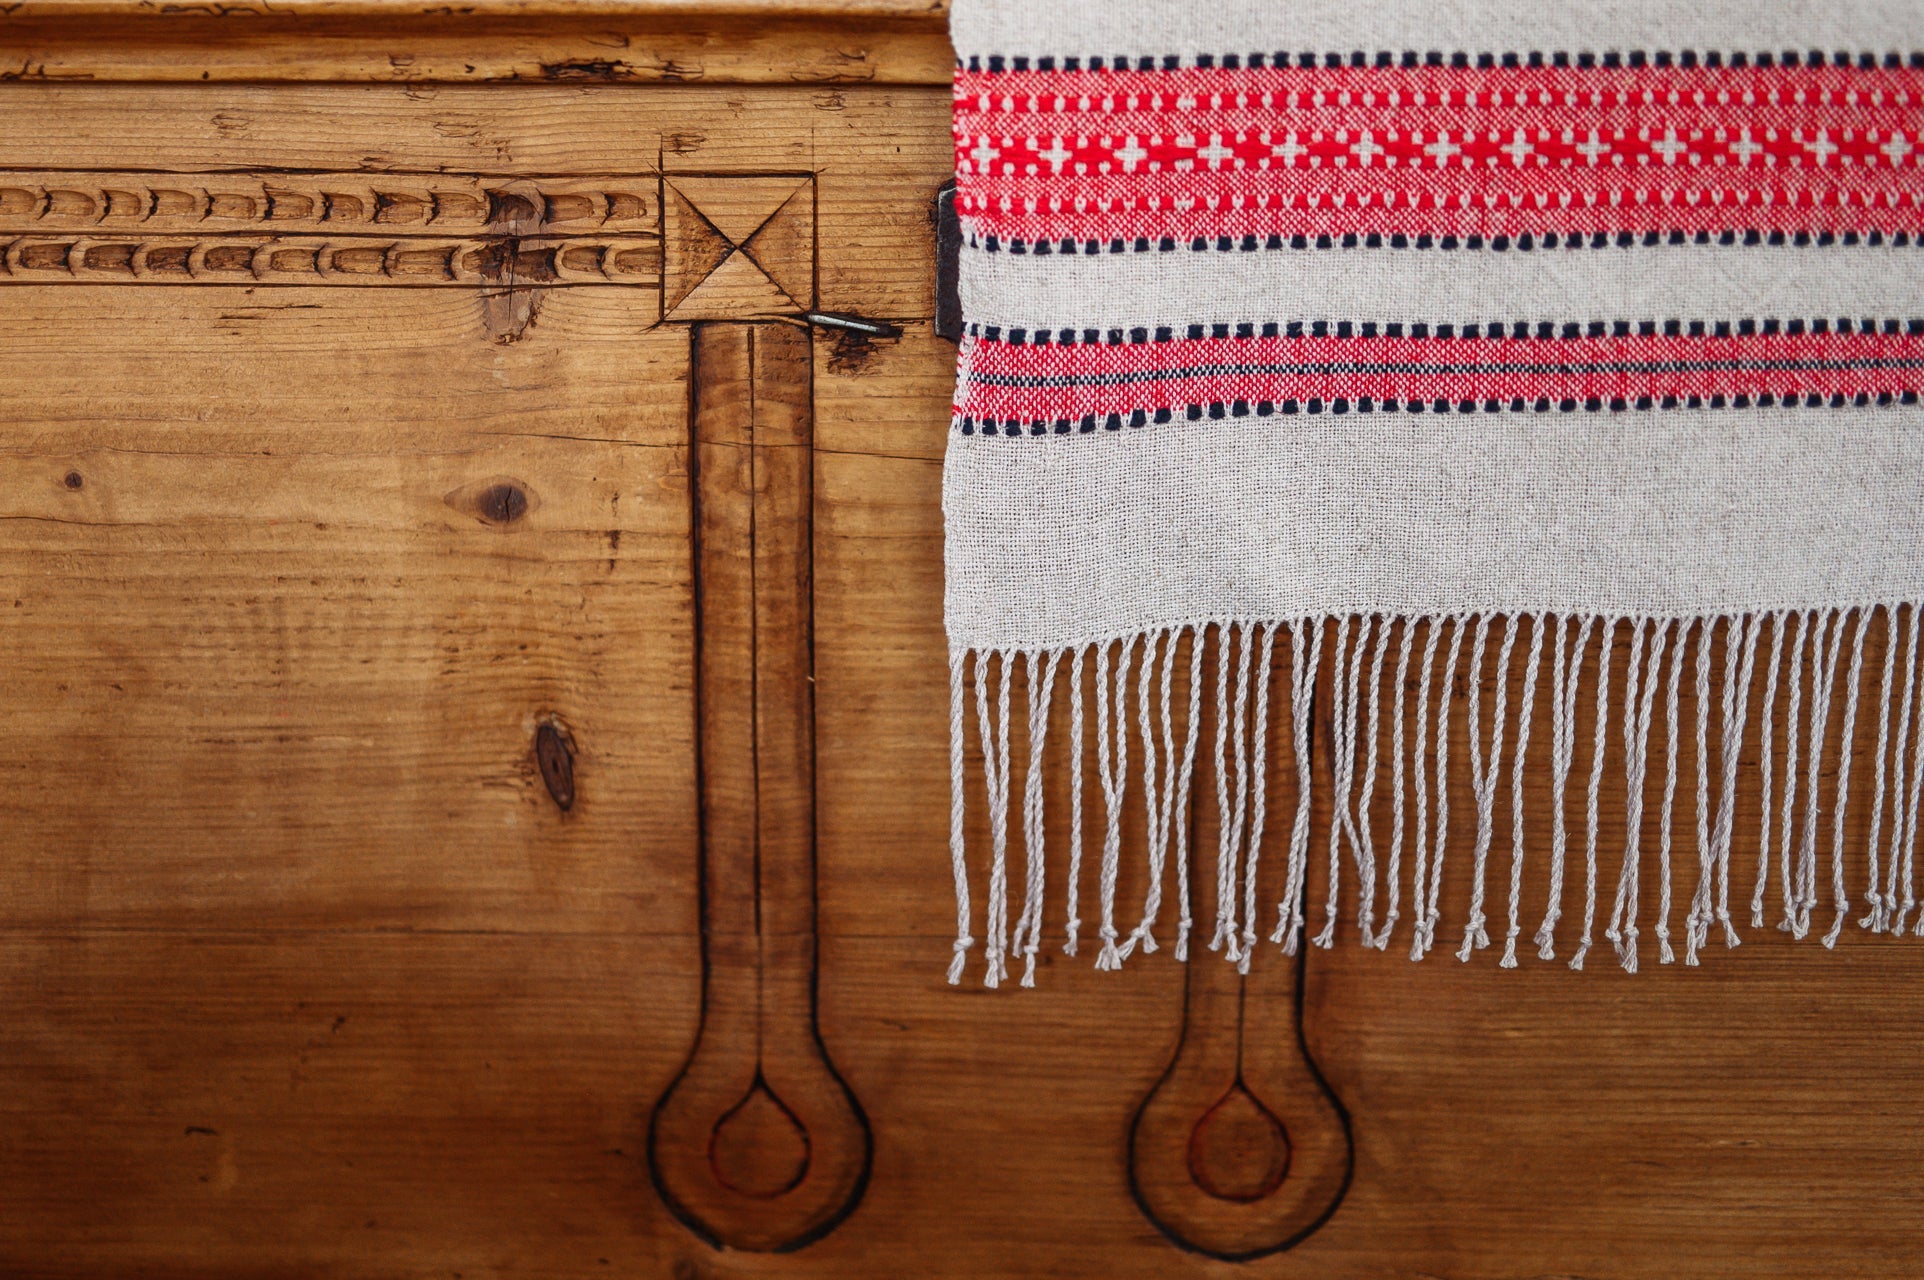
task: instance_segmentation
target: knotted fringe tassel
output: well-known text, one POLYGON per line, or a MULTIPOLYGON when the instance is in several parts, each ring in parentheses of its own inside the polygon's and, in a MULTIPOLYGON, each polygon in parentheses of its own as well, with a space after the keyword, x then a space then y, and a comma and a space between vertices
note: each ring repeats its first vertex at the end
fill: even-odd
MULTIPOLYGON (((1891 677, 1888 672, 1880 688, 1885 691, 1877 750, 1877 796, 1874 800, 1869 845, 1875 859, 1881 830, 1885 778, 1889 761, 1892 833, 1888 847, 1888 865, 1882 902, 1887 929, 1896 937, 1904 934, 1905 920, 1913 906, 1912 866, 1918 810, 1918 775, 1906 778, 1902 768, 1910 735, 1916 697, 1919 623, 1915 606, 1904 617, 1904 676, 1903 694, 1894 737, 1887 738, 1891 677), (1898 898, 1900 849, 1903 855, 1902 899, 1898 898)), ((1924 769, 1924 748, 1911 752, 1919 768, 1924 769)), ((1898 647, 1894 637, 1887 640, 1887 655, 1898 647)))
MULTIPOLYGON (((1574 763, 1576 731, 1575 715, 1582 659, 1596 619, 1583 618, 1573 643, 1568 643, 1567 619, 1557 618, 1553 655, 1551 796, 1552 838, 1550 884, 1545 916, 1534 937, 1540 960, 1555 959, 1555 928, 1560 921, 1568 843, 1565 810, 1569 777, 1574 763)), ((1520 764, 1516 773, 1519 790, 1513 801, 1521 820, 1520 791, 1522 772, 1520 764)))
POLYGON ((1033 652, 1023 654, 1025 683, 1029 691, 1028 714, 1029 755, 1024 784, 1023 832, 1026 856, 1024 907, 1012 940, 1012 950, 1023 958, 1024 970, 1020 985, 1032 988, 1041 933, 1045 883, 1042 759, 1054 686, 1062 655, 1058 651, 1048 654, 1045 661, 1033 652), (1041 667, 1039 691, 1037 684, 1039 663, 1041 667))
POLYGON ((1304 907, 1311 810, 1311 768, 1309 746, 1310 692, 1320 665, 1324 627, 1318 622, 1300 618, 1292 623, 1291 706, 1293 752, 1297 767, 1297 805, 1292 826, 1284 894, 1278 910, 1278 924, 1270 939, 1281 945, 1285 954, 1296 955, 1305 921, 1304 907), (1304 635, 1309 637, 1306 653, 1304 635))
POLYGON ((955 650, 950 658, 950 837, 958 920, 949 981, 960 982, 975 942, 972 892, 981 891, 985 986, 999 987, 1019 960, 1021 986, 1032 986, 1048 915, 1050 836, 1066 843, 1063 953, 1077 954, 1084 855, 1095 858, 1100 970, 1118 969, 1138 950, 1151 953, 1174 877, 1176 959, 1187 961, 1194 927, 1192 821, 1200 766, 1212 777, 1216 820, 1215 917, 1207 945, 1247 971, 1267 890, 1277 915, 1270 939, 1286 952, 1336 943, 1351 877, 1358 939, 1385 950, 1403 925, 1413 960, 1430 953, 1442 922, 1451 825, 1453 723, 1459 698, 1475 835, 1455 884, 1467 884, 1458 959, 1490 946, 1490 864, 1508 769, 1509 868, 1500 968, 1517 968, 1529 857, 1544 855, 1547 896, 1533 938, 1539 960, 1554 960, 1566 910, 1583 914, 1568 966, 1582 969, 1598 928, 1605 771, 1622 769, 1624 838, 1603 933, 1626 970, 1637 971, 1642 924, 1651 925, 1660 961, 1696 965, 1716 923, 1727 948, 1741 943, 1729 906, 1741 795, 1755 786, 1757 851, 1750 924, 1763 928, 1768 887, 1775 879, 1783 931, 1809 935, 1828 849, 1830 916, 1820 940, 1833 947, 1851 913, 1852 861, 1861 858, 1865 931, 1902 937, 1911 927, 1924 766, 1918 602, 1679 619, 1537 613, 1225 620, 1061 649, 955 650), (1275 736, 1294 757, 1294 805, 1278 868, 1263 863, 1275 736), (1320 859, 1312 855, 1312 779, 1325 776, 1331 813, 1320 859), (1572 783, 1584 768, 1581 890, 1575 887, 1572 783), (1020 796, 1021 888, 1011 924, 1011 810, 1020 796), (1312 867, 1326 863, 1317 933, 1306 938, 1312 867), (1285 643, 1287 719, 1271 710, 1278 642, 1285 643), (1119 884, 1141 869, 1141 908, 1120 919, 1119 884), (1084 823, 1084 778, 1091 768, 1103 802, 1100 822, 1084 823), (1066 744, 1051 748, 1059 685, 1067 685, 1066 744), (1327 707, 1314 708, 1328 643, 1327 707), (1678 859, 1694 856, 1695 880, 1676 881, 1678 859), (1639 915, 1653 883, 1655 919, 1639 915), (972 869, 971 847, 986 850, 986 865, 972 869), (1578 724, 1585 706, 1595 706, 1587 735, 1578 724), (1535 729, 1546 696, 1547 738, 1535 729), (1540 851, 1527 833, 1548 830, 1540 851), (1312 726, 1326 726, 1313 754, 1312 726))
MULTIPOLYGON (((1118 970, 1122 963, 1115 920, 1115 901, 1121 849, 1123 812, 1128 780, 1128 744, 1126 702, 1129 670, 1134 656, 1135 642, 1122 643, 1111 687, 1109 647, 1097 648, 1096 677, 1096 741, 1098 778, 1104 800, 1105 822, 1099 883, 1101 920, 1099 933, 1102 943, 1096 963, 1097 970, 1118 970)), ((991 809, 992 828, 996 817, 991 809)))
POLYGON ((972 916, 966 850, 964 771, 965 767, 964 726, 964 673, 965 651, 953 650, 950 659, 951 792, 950 839, 957 908, 957 937, 948 973, 948 983, 959 984, 966 964, 966 954, 975 942, 969 931, 972 916))

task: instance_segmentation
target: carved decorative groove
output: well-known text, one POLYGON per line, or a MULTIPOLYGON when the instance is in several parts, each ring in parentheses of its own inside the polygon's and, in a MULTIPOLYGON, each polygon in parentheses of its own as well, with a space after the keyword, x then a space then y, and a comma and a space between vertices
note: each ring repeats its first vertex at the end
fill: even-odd
POLYGON ((499 285, 510 278, 517 284, 547 288, 586 284, 657 288, 660 281, 660 245, 654 237, 591 237, 564 239, 315 238, 307 236, 237 235, 205 237, 101 235, 0 239, 0 281, 19 283, 275 284, 476 288, 499 285))
POLYGON ((1300 1031, 1301 958, 1247 976, 1207 952, 1187 965, 1183 1029, 1176 1057, 1134 1117, 1130 1140, 1130 1184, 1143 1211, 1169 1238, 1190 1249, 1230 1260, 1244 1260, 1286 1249, 1315 1230, 1335 1211, 1349 1184, 1353 1158, 1347 1118, 1309 1056, 1300 1031))
POLYGON ((649 1132, 649 1165, 666 1204, 690 1229, 717 1246, 749 1250, 796 1249, 833 1229, 860 1201, 871 1165, 871 1137, 861 1108, 829 1059, 817 1031, 812 662, 812 339, 807 328, 788 324, 705 323, 692 328, 694 536, 698 627, 697 701, 701 796, 703 999, 699 1037, 682 1072, 657 1104, 649 1132))
POLYGON ((652 174, 615 178, 544 178, 352 173, 213 173, 0 171, 0 232, 109 228, 181 233, 267 229, 288 232, 375 232, 392 235, 477 233, 526 220, 550 235, 656 232, 659 226, 657 180, 652 174))
POLYGON ((763 175, 741 176, 669 175, 663 179, 664 305, 666 319, 684 321, 795 316, 811 307, 814 293, 814 181, 807 175, 763 175))
MULTIPOLYGON (((1314 1232, 1335 1213, 1347 1190, 1354 1166, 1348 1116, 1311 1059, 1302 1030, 1305 955, 1279 964, 1256 964, 1247 975, 1217 955, 1201 950, 1187 963, 1181 1031, 1172 1061, 1133 1118, 1129 1139, 1129 1181, 1139 1207, 1166 1236, 1186 1249, 1237 1262, 1285 1250, 1314 1232)), ((1193 849, 1215 848, 1218 818, 1213 803, 1198 803, 1194 809, 1193 849)), ((1200 740, 1212 739, 1211 712, 1205 707, 1200 740)))
POLYGON ((585 284, 658 288, 661 280, 660 210, 657 178, 545 179, 346 174, 209 174, 0 172, 0 283, 283 284, 543 289, 585 284))

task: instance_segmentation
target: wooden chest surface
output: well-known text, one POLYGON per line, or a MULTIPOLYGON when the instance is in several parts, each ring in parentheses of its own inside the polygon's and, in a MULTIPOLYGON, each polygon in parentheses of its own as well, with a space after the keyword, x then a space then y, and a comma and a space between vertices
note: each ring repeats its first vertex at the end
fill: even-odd
POLYGON ((1416 1276, 1912 1275, 1924 1205, 1924 975, 1915 944, 1847 935, 1832 953, 1760 932, 1699 968, 1496 969, 1346 949, 1233 970, 1144 956, 1118 977, 1048 953, 1034 991, 952 988, 940 479, 955 348, 936 336, 933 198, 951 167, 943 12, 908 0, 400 4, 146 5, 26 0, 0 10, 0 1054, 0 1275, 61 1277, 1416 1276))

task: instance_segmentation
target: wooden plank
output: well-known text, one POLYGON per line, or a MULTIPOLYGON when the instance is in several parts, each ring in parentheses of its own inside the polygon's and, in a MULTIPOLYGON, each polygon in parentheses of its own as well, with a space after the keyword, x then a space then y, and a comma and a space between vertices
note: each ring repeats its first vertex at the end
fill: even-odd
POLYGON ((595 0, 580 4, 494 0, 463 6, 430 5, 412 0, 298 0, 294 3, 148 4, 133 0, 20 0, 0 12, 0 61, 6 80, 76 80, 154 83, 375 81, 421 85, 485 81, 525 84, 683 84, 692 82, 762 84, 948 83, 954 59, 946 35, 946 0, 712 0, 595 0))
MULTIPOLYGON (((676 1261, 728 1275, 1081 1274, 1096 1259, 1117 1276, 1208 1276, 1222 1265, 1175 1251, 1136 1212, 1121 1173, 1123 1126, 1167 1050, 1143 1033, 1178 1018, 1180 969, 1158 962, 1118 980, 1054 964, 1040 989, 1014 1000, 947 989, 925 939, 826 942, 831 1045, 876 1126, 878 1171, 861 1213, 801 1254, 717 1258, 652 1209, 635 1144, 639 1114, 694 1029, 663 1000, 695 988, 691 957, 603 939, 62 938, 13 934, 7 944, 6 1115, 10 1136, 0 1257, 20 1276, 288 1271, 370 1276, 462 1265, 536 1277, 596 1275, 598 1256, 647 1275, 676 1261)), ((1267 1275, 1400 1274, 1414 1256, 1431 1274, 1753 1275, 1779 1257, 1785 1274, 1907 1274, 1910 1224, 1924 1207, 1910 1116, 1919 1080, 1897 1053, 1875 1070, 1838 1071, 1921 1032, 1914 993, 1887 989, 1888 967, 1856 950, 1830 961, 1824 981, 1866 1000, 1862 1025, 1834 1033, 1803 958, 1776 948, 1733 983, 1599 976, 1605 985, 1527 969, 1507 985, 1463 979, 1463 968, 1348 952, 1312 956, 1316 1048, 1338 1092, 1358 1104, 1359 1182, 1336 1219, 1298 1250, 1260 1264, 1267 1275)))
POLYGON ((301 1276, 669 1274, 687 1244, 649 1189, 637 1117, 671 1076, 696 1023, 696 951, 691 939, 485 935, 33 932, 9 928, 0 938, 0 1121, 8 1135, 0 1168, 0 1272, 23 1277, 292 1275, 301 1276))
POLYGON ((13 831, 35 833, 5 864, 9 920, 22 925, 192 926, 397 927, 687 930, 694 912, 686 461, 670 412, 687 359, 668 334, 643 343, 605 300, 557 301, 517 346, 490 343, 474 299, 312 290, 267 306, 245 293, 13 289, 8 324, 16 373, 0 392, 8 427, 0 476, 0 632, 9 656, 0 810, 13 831), (540 779, 533 741, 546 723, 565 727, 575 755, 572 807, 561 812, 540 779))
POLYGON ((405 455, 412 450, 547 440, 678 448, 685 440, 686 344, 673 334, 651 334, 655 311, 635 290, 582 288, 549 293, 520 342, 495 342, 480 291, 284 289, 208 286, 182 291, 67 286, 6 290, 9 372, 0 388, 7 424, 4 446, 57 457, 90 449, 231 453, 405 455))
MULTIPOLYGON (((939 464, 954 351, 929 336, 926 201, 948 160, 942 90, 7 84, 0 163, 17 168, 395 169, 524 175, 815 173, 818 304, 910 323, 901 339, 814 341, 813 597, 819 1040, 861 1102, 875 1137, 873 1175, 859 1210, 795 1254, 718 1253, 663 1212, 641 1153, 648 1113, 695 1043, 698 992, 687 330, 661 331, 630 289, 557 289, 510 343, 467 290, 8 289, 0 608, 8 655, 4 771, 7 917, 0 935, 0 1101, 11 1134, 0 1173, 0 1270, 19 1275, 492 1274, 505 1276, 1222 1275, 1223 1264, 1177 1249, 1141 1212, 1128 1184, 1129 1122, 1179 1052, 1187 972, 1164 949, 1112 977, 1061 955, 1060 859, 1053 868, 1037 989, 996 994, 943 983, 951 933, 939 464)), ((1907 944, 1847 935, 1834 953, 1746 923, 1742 950, 1627 977, 1602 946, 1582 977, 1528 958, 1518 972, 1358 950, 1346 886, 1339 949, 1307 959, 1307 1043, 1356 1127, 1356 1180, 1332 1220, 1299 1247, 1248 1268, 1263 1275, 1906 1275, 1924 1192, 1917 1125, 1919 981, 1907 944)), ((1473 827, 1463 683, 1452 693, 1453 819, 1440 944, 1459 938, 1473 827)), ((1495 809, 1492 933, 1507 928, 1508 788, 1495 809)), ((1522 901, 1542 910, 1546 819, 1531 807, 1522 901)), ((1141 811, 1130 807, 1119 901, 1141 908, 1141 811)), ((1319 925, 1328 797, 1317 797, 1311 904, 1319 925)), ((1620 756, 1612 754, 1604 845, 1621 850, 1620 756)), ((1528 793, 1544 789, 1547 702, 1539 700, 1528 793)), ((1063 795, 1052 791, 1047 839, 1063 849, 1063 795)), ((1254 981, 1274 983, 1284 960, 1264 943, 1254 981)), ((1292 792, 1272 778, 1273 844, 1292 792)), ((1287 1026, 1280 998, 1262 995, 1260 1025, 1287 1026)), ((776 1167, 751 1143, 740 1178, 776 1167)), ((1695 830, 1690 755, 1680 824, 1695 830)))
MULTIPOLYGON (((1248 1268, 1259 1275, 1611 1276, 1906 1275, 1909 1226, 1924 1205, 1915 1126, 1907 1122, 1921 1084, 1916 1066, 1891 1051, 1920 1030, 1916 990, 1894 982, 1891 960, 1858 950, 1813 958, 1774 947, 1744 956, 1741 976, 1676 969, 1635 977, 1535 969, 1512 974, 1347 950, 1310 956, 1311 1046, 1357 1126, 1358 1179, 1335 1218, 1299 1247, 1248 1268), (1827 1017, 1835 999, 1863 998, 1863 1020, 1827 1017)), ((930 1273, 1082 1275, 1098 1260, 1105 1272, 1140 1277, 1222 1275, 1223 1264, 1175 1250, 1136 1214, 1121 1172, 1127 1117, 1161 1070, 1180 1007, 1180 967, 1162 955, 1115 977, 1056 960, 1034 993, 945 992, 927 944, 851 938, 825 954, 830 1041, 876 1126, 878 1174, 862 1213, 794 1264, 793 1274, 891 1273, 910 1265, 893 1224, 912 1221, 930 1273)))
MULTIPOLYGON (((575 16, 606 18, 663 16, 681 19, 708 17, 832 17, 859 20, 910 20, 923 27, 945 27, 949 0, 484 0, 459 12, 413 0, 275 0, 271 5, 246 3, 224 6, 222 14, 188 5, 164 14, 178 25, 205 26, 214 17, 251 22, 275 16, 336 16, 358 20, 403 18, 448 20, 462 16, 487 17, 519 16, 547 21, 575 16)), ((8 15, 20 18, 57 17, 99 19, 102 23, 154 14, 154 7, 140 0, 16 0, 8 15)))

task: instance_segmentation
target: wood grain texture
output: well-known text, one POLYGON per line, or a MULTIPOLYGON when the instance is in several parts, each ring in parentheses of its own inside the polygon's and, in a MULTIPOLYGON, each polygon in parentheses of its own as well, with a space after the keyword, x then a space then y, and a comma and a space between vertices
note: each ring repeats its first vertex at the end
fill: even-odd
POLYGON ((839 18, 864 21, 908 20, 933 29, 946 29, 947 0, 479 0, 456 11, 421 0, 273 0, 272 4, 243 1, 214 8, 182 5, 163 11, 145 0, 14 0, 7 15, 19 18, 56 17, 93 19, 103 23, 153 15, 186 24, 211 18, 248 21, 279 16, 324 16, 357 19, 412 18, 439 25, 454 17, 520 17, 549 20, 578 16, 598 18, 665 17, 839 18))
POLYGON ((14 0, 0 9, 0 81, 370 81, 411 83, 685 84, 694 82, 769 84, 946 84, 954 61, 946 33, 946 0, 583 0, 486 0, 454 6, 407 0, 223 0, 219 3, 155 4, 139 0, 14 0))
MULTIPOLYGON (((477 290, 29 285, 4 290, 0 459, 0 1273, 24 1277, 768 1277, 943 1276, 1643 1278, 1914 1274, 1915 1224, 1924 1217, 1918 944, 1846 935, 1835 952, 1745 927, 1742 949, 1627 977, 1600 955, 1583 976, 1529 960, 1519 970, 1342 948, 1309 954, 1302 987, 1307 1048, 1353 1124, 1355 1176, 1335 1216, 1293 1250, 1237 1265, 1181 1250, 1143 1214, 1130 1187, 1130 1122, 1180 1055, 1189 973, 1163 950, 1109 976, 1045 947, 1035 991, 951 989, 940 478, 953 350, 931 337, 929 200, 949 164, 944 88, 15 83, 0 85, 0 169, 501 174, 813 174, 816 305, 903 324, 900 338, 811 340, 818 1036, 870 1121, 874 1166, 860 1206, 823 1239, 786 1255, 713 1250, 666 1212, 646 1169, 648 1115, 697 1042, 702 997, 688 335, 623 286, 555 289, 514 343, 499 343, 477 290), (559 804, 555 739, 565 731, 572 804, 559 804)), ((767 1191, 789 1176, 779 1115, 756 1106, 732 1179, 767 1191)), ((1210 1173, 1229 1192, 1265 1181, 1262 1146, 1230 1134, 1210 1173)), ((1141 903, 1136 834, 1124 854, 1123 900, 1141 903)), ((1281 983, 1286 962, 1265 946, 1252 983, 1281 983)), ((1452 911, 1468 897, 1460 859, 1444 881, 1452 911)), ((1052 891, 1044 937, 1060 938, 1063 909, 1052 891)), ((1465 785, 1452 840, 1472 838, 1465 785)), ((1458 761, 1467 685, 1453 692, 1458 761)))

